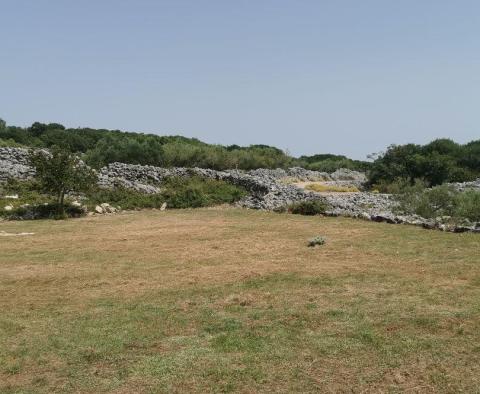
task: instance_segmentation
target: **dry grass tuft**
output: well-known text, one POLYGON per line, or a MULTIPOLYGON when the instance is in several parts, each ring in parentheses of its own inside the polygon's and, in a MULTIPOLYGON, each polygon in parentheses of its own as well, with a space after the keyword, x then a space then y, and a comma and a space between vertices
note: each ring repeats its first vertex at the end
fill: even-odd
POLYGON ((305 186, 305 189, 317 192, 338 192, 342 193, 347 192, 351 193, 355 192, 359 192, 358 188, 354 186, 338 186, 319 183, 310 183, 305 186))

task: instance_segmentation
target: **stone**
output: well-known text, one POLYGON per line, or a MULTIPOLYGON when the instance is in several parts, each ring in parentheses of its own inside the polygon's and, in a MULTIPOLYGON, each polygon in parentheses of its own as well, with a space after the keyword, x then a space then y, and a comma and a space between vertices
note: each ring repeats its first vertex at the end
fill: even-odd
POLYGON ((104 212, 103 208, 101 206, 97 205, 94 210, 95 210, 95 212, 99 214, 103 214, 104 212))
POLYGON ((160 210, 161 211, 165 211, 167 207, 167 203, 165 202, 161 205, 160 210))
POLYGON ((4 207, 4 210, 7 211, 11 211, 13 210, 13 206, 12 205, 8 205, 4 207))

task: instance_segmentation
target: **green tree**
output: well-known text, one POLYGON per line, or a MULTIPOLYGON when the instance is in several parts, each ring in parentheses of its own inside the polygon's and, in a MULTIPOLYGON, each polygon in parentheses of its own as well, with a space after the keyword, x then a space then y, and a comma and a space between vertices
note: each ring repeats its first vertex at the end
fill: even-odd
POLYGON ((97 177, 94 171, 88 167, 75 155, 58 147, 53 147, 49 153, 45 151, 32 151, 29 157, 31 165, 36 168, 36 177, 44 191, 48 192, 55 195, 57 204, 57 213, 59 217, 65 217, 64 202, 65 194, 72 192, 86 191, 95 184, 97 177))

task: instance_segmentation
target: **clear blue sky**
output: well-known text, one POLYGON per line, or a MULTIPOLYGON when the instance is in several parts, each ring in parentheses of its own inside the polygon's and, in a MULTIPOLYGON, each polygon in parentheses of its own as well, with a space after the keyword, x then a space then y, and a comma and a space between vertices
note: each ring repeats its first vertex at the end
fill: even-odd
POLYGON ((362 158, 393 143, 426 142, 437 137, 449 137, 461 142, 480 138, 480 1, 476 0, 249 0, 164 0, 0 0, 0 115, 8 124, 29 125, 34 121, 62 123, 69 127, 85 126, 190 136, 214 143, 245 145, 259 143, 275 145, 296 155, 332 152, 362 158))

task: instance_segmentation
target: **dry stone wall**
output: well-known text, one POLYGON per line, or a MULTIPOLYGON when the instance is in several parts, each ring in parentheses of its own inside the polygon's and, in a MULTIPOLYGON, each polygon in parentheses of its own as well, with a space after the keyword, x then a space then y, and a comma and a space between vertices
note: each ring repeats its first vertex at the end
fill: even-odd
MULTIPOLYGON (((120 186, 146 193, 159 193, 163 180, 172 177, 185 177, 194 176, 225 181, 243 187, 249 192, 248 196, 238 203, 242 207, 267 210, 274 210, 294 202, 317 199, 325 199, 330 207, 328 214, 334 216, 346 216, 382 222, 411 224, 429 228, 435 228, 447 231, 461 232, 465 231, 480 232, 480 223, 470 223, 452 226, 439 220, 430 220, 414 215, 404 216, 396 213, 396 202, 391 195, 364 192, 354 193, 338 193, 324 195, 301 189, 293 185, 284 184, 281 180, 287 178, 310 181, 346 182, 361 185, 365 182, 365 175, 354 171, 342 169, 330 174, 298 168, 282 169, 259 169, 247 172, 235 170, 225 171, 197 168, 166 168, 118 163, 113 163, 98 171, 98 183, 100 187, 113 187, 120 186)), ((12 178, 23 180, 33 177, 36 171, 28 165, 28 150, 19 148, 0 148, 0 182, 12 178)), ((480 179, 474 182, 454 184, 457 189, 462 190, 469 188, 480 190, 480 179)))

